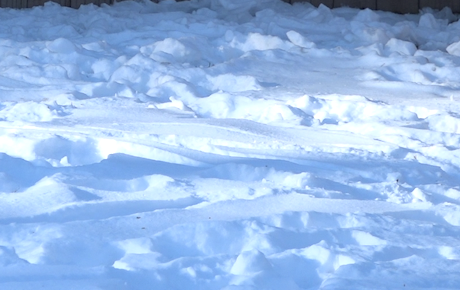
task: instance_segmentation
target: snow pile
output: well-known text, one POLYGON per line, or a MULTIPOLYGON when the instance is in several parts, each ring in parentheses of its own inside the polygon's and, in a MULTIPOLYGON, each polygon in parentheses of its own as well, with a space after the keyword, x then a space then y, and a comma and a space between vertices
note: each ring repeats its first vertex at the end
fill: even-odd
POLYGON ((423 10, 419 15, 397 15, 385 12, 286 3, 276 0, 201 0, 178 2, 123 1, 112 6, 87 5, 75 10, 48 3, 43 7, 20 10, 0 8, 0 289, 9 289, 367 289, 460 289, 460 249, 460 108, 459 104, 460 24, 450 11, 423 10))

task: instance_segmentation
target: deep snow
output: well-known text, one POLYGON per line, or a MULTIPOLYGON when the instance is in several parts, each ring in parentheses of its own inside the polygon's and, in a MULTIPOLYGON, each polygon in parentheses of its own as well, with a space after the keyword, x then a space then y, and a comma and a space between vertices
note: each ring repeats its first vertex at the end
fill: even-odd
POLYGON ((52 4, 25 10, 0 9, 0 289, 341 289, 460 289, 460 23, 450 11, 423 10, 419 15, 402 15, 368 10, 315 8, 309 4, 290 5, 278 0, 199 0, 184 2, 127 1, 100 7, 88 5, 76 10, 52 4))

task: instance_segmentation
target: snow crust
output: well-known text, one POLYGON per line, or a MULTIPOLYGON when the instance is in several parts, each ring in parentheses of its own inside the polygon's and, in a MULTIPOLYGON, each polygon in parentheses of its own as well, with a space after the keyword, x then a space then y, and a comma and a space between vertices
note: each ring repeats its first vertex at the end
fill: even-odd
POLYGON ((401 15, 365 9, 314 7, 308 3, 289 5, 279 0, 197 0, 181 2, 126 1, 100 7, 87 4, 76 11, 50 2, 43 7, 19 10, 0 8, 0 289, 319 289, 324 290, 341 289, 460 289, 460 24, 450 10, 425 10, 416 15, 401 15))

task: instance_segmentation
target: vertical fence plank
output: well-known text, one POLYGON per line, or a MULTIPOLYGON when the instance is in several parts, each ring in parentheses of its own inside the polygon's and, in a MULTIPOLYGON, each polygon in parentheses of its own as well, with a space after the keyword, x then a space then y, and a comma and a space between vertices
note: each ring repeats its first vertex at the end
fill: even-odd
POLYGON ((450 7, 453 13, 460 13, 460 1, 456 0, 420 0, 420 8, 429 7, 440 10, 444 8, 445 7, 450 7))
MULTIPOLYGON (((42 5, 42 4, 40 0, 28 0, 28 4, 27 7, 29 8, 37 6, 42 5)), ((23 6, 22 8, 24 8, 23 6)))
POLYGON ((80 0, 71 0, 71 7, 74 8, 78 9, 79 8, 81 3, 80 0))
POLYGON ((44 3, 45 1, 44 5, 46 2, 52 2, 56 3, 60 5, 62 5, 61 1, 62 2, 63 1, 57 0, 45 0, 44 3))
POLYGON ((377 5, 377 10, 391 11, 394 12, 403 14, 414 13, 418 13, 419 11, 419 0, 407 0, 403 1, 399 0, 378 0, 377 5))
POLYGON ((421 8, 426 7, 430 7, 436 9, 441 9, 445 6, 448 6, 449 3, 450 5, 452 1, 440 0, 420 0, 420 6, 421 8))
POLYGON ((346 6, 348 7, 364 9, 365 8, 373 9, 373 10, 377 9, 377 1, 379 0, 334 0, 334 8, 346 6))
POLYGON ((312 0, 308 2, 312 3, 311 4, 317 7, 322 4, 330 8, 333 8, 334 4, 334 0, 312 0))
POLYGON ((60 4, 61 6, 70 7, 70 0, 60 0, 60 4))
POLYGON ((301 2, 306 3, 311 3, 311 1, 309 0, 292 0, 288 1, 285 1, 292 4, 297 3, 303 3, 301 2))

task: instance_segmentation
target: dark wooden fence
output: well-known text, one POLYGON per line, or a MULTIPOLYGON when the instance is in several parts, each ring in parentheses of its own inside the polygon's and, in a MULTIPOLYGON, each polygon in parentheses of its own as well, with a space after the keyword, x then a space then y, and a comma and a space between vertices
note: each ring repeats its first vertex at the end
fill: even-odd
MULTIPOLYGON (((375 10, 379 10, 388 11, 405 14, 406 13, 418 13, 421 8, 428 7, 440 10, 445 7, 450 7, 454 13, 460 13, 460 0, 282 0, 292 4, 298 2, 308 2, 316 6, 323 4, 331 8, 336 8, 346 6, 357 8, 369 8, 375 10)), ((0 7, 19 8, 28 8, 41 5, 48 1, 52 1, 60 4, 60 5, 74 8, 78 8, 82 5, 89 4, 101 5, 102 4, 111 4, 116 0, 0 0, 0 7)))
POLYGON ((346 6, 356 8, 369 8, 375 10, 379 10, 388 11, 405 14, 408 13, 418 13, 423 8, 428 7, 440 10, 446 7, 451 8, 454 13, 460 13, 460 0, 286 0, 284 1, 289 3, 302 2, 308 2, 316 6, 323 4, 331 8, 336 8, 346 6))
POLYGON ((112 4, 115 0, 0 0, 0 8, 29 8, 42 5, 46 2, 50 1, 55 2, 61 5, 74 8, 78 8, 82 5, 89 4, 101 5, 102 4, 112 4))

